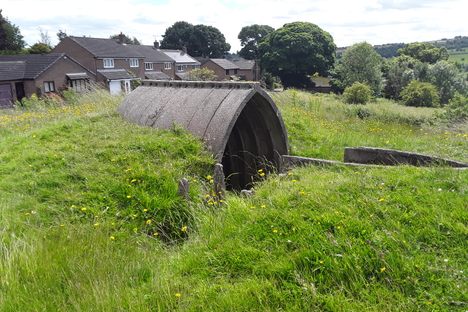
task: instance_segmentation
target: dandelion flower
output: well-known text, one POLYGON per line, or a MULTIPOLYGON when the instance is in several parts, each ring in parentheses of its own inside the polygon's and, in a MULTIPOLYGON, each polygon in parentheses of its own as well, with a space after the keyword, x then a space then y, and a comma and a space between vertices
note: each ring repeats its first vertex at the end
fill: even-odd
POLYGON ((380 270, 381 274, 382 273, 387 269, 385 267, 381 267, 380 270))
POLYGON ((149 209, 145 208, 144 207, 143 212, 147 212, 148 210, 149 209))
POLYGON ((82 213, 83 212, 87 211, 87 209, 88 208, 84 207, 82 208, 81 209, 82 213))
POLYGON ((115 237, 114 236, 110 236, 110 240, 115 240, 115 237))
POLYGON ((177 293, 176 292, 175 297, 180 298, 181 297, 181 293, 177 293))
POLYGON ((185 233, 186 232, 187 232, 188 227, 186 226, 182 226, 181 231, 185 233))
POLYGON ((130 195, 125 196, 129 199, 133 197, 130 195))
POLYGON ((147 225, 150 225, 152 222, 151 218, 150 220, 149 218, 146 222, 147 225))

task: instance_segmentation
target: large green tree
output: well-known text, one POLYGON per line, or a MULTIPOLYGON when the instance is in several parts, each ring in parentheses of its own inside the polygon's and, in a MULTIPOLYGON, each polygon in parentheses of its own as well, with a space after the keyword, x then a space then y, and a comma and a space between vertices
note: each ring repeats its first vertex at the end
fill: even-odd
POLYGON ((306 22, 295 22, 286 24, 282 27, 270 33, 260 44, 259 48, 261 57, 260 60, 263 69, 279 77, 285 87, 298 87, 302 88, 311 86, 311 82, 309 76, 316 73, 323 75, 327 75, 328 71, 333 65, 335 58, 335 53, 336 47, 330 34, 314 24, 306 22))
POLYGON ((7 18, 2 15, 2 11, 0 8, 0 54, 14 54, 19 52, 25 47, 25 43, 18 27, 10 22, 7 18))
POLYGON ((254 60, 259 58, 259 45, 264 38, 275 29, 267 25, 263 25, 253 24, 255 25, 246 26, 242 28, 238 36, 238 38, 241 42, 242 49, 237 53, 245 59, 254 60))
POLYGON ((219 58, 224 56, 230 49, 230 45, 226 41, 224 35, 215 27, 204 25, 193 25, 184 21, 180 21, 173 24, 171 27, 167 28, 161 43, 161 48, 166 49, 181 49, 186 48, 188 53, 193 56, 198 57, 219 58))
POLYGON ((463 74, 461 73, 455 65, 444 60, 442 60, 430 66, 430 71, 429 69, 430 77, 430 82, 437 87, 439 94, 440 100, 442 104, 447 104, 454 96, 457 92, 466 96, 468 92, 468 86, 463 74))
POLYGON ((435 45, 425 42, 415 42, 417 43, 412 43, 403 48, 399 49, 398 52, 401 55, 407 55, 416 59, 422 62, 433 64, 441 60, 448 60, 448 53, 446 49, 437 47, 435 45))
POLYGON ((334 76, 335 85, 336 83, 341 88, 345 88, 350 86, 356 82, 364 83, 371 87, 372 90, 375 95, 379 95, 382 88, 382 58, 369 43, 364 42, 352 45, 344 52, 340 61, 336 66, 334 76))

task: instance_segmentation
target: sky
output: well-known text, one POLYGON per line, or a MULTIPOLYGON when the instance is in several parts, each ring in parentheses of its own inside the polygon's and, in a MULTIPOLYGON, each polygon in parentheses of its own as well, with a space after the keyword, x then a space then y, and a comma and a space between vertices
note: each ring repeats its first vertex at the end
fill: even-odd
POLYGON ((347 46, 364 41, 374 44, 404 42, 427 41, 463 35, 468 36, 468 0, 447 0, 443 1, 427 0, 350 0, 346 1, 330 0, 195 0, 188 1, 174 0, 80 0, 76 1, 56 0, 2 0, 0 6, 3 15, 19 28, 27 44, 31 45, 40 40, 40 31, 49 35, 53 45, 58 41, 56 34, 60 28, 69 35, 105 38, 121 32, 138 39, 144 44, 150 45, 156 40, 161 40, 165 30, 177 21, 185 21, 195 24, 204 24, 216 27, 223 33, 231 47, 231 52, 237 52, 241 47, 237 36, 243 26, 255 24, 265 24, 277 28, 289 22, 304 21, 314 23, 332 35, 338 47, 347 46))

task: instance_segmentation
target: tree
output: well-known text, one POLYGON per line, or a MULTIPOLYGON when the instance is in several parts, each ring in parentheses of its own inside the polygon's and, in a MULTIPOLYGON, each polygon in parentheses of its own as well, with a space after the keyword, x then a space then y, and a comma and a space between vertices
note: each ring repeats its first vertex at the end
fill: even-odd
POLYGON ((31 54, 43 54, 50 53, 52 49, 51 48, 50 46, 44 43, 40 42, 36 43, 28 49, 28 52, 31 54))
POLYGON ((409 44, 405 47, 398 50, 399 55, 407 55, 416 59, 422 62, 433 64, 441 60, 448 60, 448 53, 446 49, 437 47, 435 45, 425 42, 417 42, 409 44))
POLYGON ((462 74, 455 65, 446 61, 440 61, 435 64, 430 66, 429 73, 430 71, 430 82, 437 87, 440 98, 440 102, 444 104, 448 103, 454 96, 456 92, 466 95, 468 90, 466 83, 462 74))
POLYGON ((20 52, 24 47, 25 43, 18 27, 11 23, 10 23, 8 19, 2 15, 2 11, 0 8, 0 54, 12 54, 20 52))
POLYGON ((253 24, 255 25, 246 26, 242 28, 238 36, 238 38, 241 42, 242 49, 237 53, 242 57, 249 60, 255 60, 259 58, 259 52, 258 47, 262 40, 270 33, 275 29, 267 25, 263 25, 253 24))
POLYGON ((263 69, 275 75, 280 77, 284 87, 309 87, 313 84, 308 76, 317 73, 325 76, 334 63, 336 47, 330 34, 314 24, 306 22, 295 22, 286 24, 282 27, 270 33, 260 44, 259 49, 261 57, 260 61, 263 69))
POLYGON ((343 95, 345 102, 349 104, 365 104, 370 100, 372 95, 372 91, 370 87, 364 83, 356 82, 350 86, 345 89, 343 95))
POLYGON ((336 67, 334 76, 339 85, 343 88, 349 87, 356 82, 366 83, 372 90, 375 95, 379 95, 382 87, 382 58, 369 43, 364 42, 353 45, 344 52, 340 61, 336 67))
POLYGON ((222 57, 230 50, 230 45, 226 41, 224 35, 215 27, 204 25, 193 25, 184 21, 180 21, 173 24, 171 27, 167 28, 161 43, 161 48, 166 49, 187 49, 187 53, 192 56, 199 57, 217 58, 222 57))
POLYGON ((403 88, 411 81, 416 79, 420 79, 421 73, 420 73, 423 63, 409 56, 405 55, 402 55, 391 59, 387 61, 386 66, 384 73, 385 81, 384 94, 387 98, 396 99, 396 100, 400 99, 400 94, 403 88))
POLYGON ((119 43, 126 44, 140 45, 141 44, 139 40, 135 37, 133 37, 133 39, 126 35, 121 32, 122 33, 110 36, 110 39, 114 39, 119 41, 119 43))
POLYGON ((216 80, 216 75, 214 71, 208 68, 204 67, 200 68, 192 69, 188 74, 188 80, 193 81, 212 81, 216 80))
POLYGON ((66 32, 61 30, 60 28, 59 30, 56 35, 57 35, 57 36, 59 40, 60 41, 61 41, 65 38, 69 36, 67 34, 66 32))

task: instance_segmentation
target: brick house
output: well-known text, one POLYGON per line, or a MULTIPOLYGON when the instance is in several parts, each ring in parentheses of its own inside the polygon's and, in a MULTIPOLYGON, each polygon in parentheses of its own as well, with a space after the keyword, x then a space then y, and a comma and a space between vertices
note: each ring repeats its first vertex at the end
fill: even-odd
POLYGON ((178 50, 160 49, 159 51, 163 52, 166 55, 172 59, 175 63, 175 80, 187 80, 188 76, 188 72, 193 69, 200 68, 201 63, 189 55, 183 50, 178 50))
POLYGON ((25 97, 29 97, 34 94, 41 95, 55 92, 65 88, 69 88, 79 92, 87 89, 90 82, 96 81, 96 76, 77 61, 71 57, 63 53, 51 53, 49 54, 39 54, 17 55, 0 56, 0 108, 11 107, 16 100, 20 100, 25 97))
POLYGON ((237 59, 231 60, 232 63, 238 66, 238 75, 240 80, 254 81, 258 81, 260 77, 259 76, 259 70, 257 64, 254 60, 248 60, 241 58, 237 59))
POLYGON ((117 94, 123 91, 127 92, 131 91, 131 80, 145 79, 145 65, 144 63, 145 57, 135 49, 120 43, 114 39, 108 39, 70 36, 65 38, 54 48, 52 52, 60 52, 65 53, 76 60, 91 72, 96 75, 96 81, 105 86, 110 90, 111 94, 117 94))
POLYGON ((225 80, 232 80, 237 79, 238 72, 240 68, 232 62, 226 59, 206 59, 202 65, 203 68, 207 68, 213 70, 218 80, 222 81, 225 80))
POLYGON ((158 48, 157 41, 154 46, 144 45, 126 45, 130 48, 144 56, 144 78, 148 79, 165 80, 171 80, 175 79, 176 65, 175 61, 160 50, 158 48))

